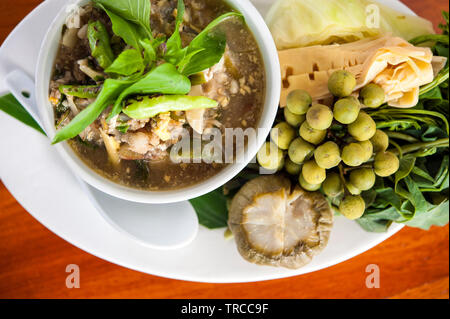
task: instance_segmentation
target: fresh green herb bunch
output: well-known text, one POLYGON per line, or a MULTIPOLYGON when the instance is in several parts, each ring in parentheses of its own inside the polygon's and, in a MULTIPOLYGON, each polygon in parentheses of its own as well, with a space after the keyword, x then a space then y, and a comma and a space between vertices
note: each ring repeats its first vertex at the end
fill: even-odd
POLYGON ((191 90, 191 81, 190 77, 217 64, 224 55, 226 44, 226 35, 216 28, 220 23, 232 17, 242 18, 241 14, 234 12, 226 13, 213 21, 191 41, 187 47, 183 47, 180 34, 185 8, 183 0, 178 0, 177 13, 174 32, 169 38, 153 36, 150 25, 151 5, 150 0, 93 0, 94 4, 108 15, 111 21, 114 36, 122 39, 127 46, 117 57, 111 47, 112 39, 105 26, 99 21, 90 21, 87 33, 92 56, 103 70, 102 74, 90 69, 90 75, 97 85, 85 86, 60 87, 63 99, 67 94, 76 97, 96 98, 95 102, 82 111, 67 125, 58 131, 53 141, 54 144, 75 137, 96 120, 109 105, 114 105, 107 119, 109 120, 123 111, 130 96, 168 95, 172 97, 148 99, 138 107, 133 99, 132 110, 124 110, 129 116, 155 115, 149 108, 154 108, 162 112, 172 111, 171 104, 178 110, 185 110, 201 107, 217 107, 217 103, 209 99, 185 96, 191 90), (167 104, 167 100, 174 102, 167 104))
MULTIPOLYGON (((378 128, 386 131, 391 140, 391 144, 395 146, 395 151, 400 157, 400 169, 392 179, 378 179, 375 186, 371 191, 363 193, 368 207, 364 216, 357 221, 364 229, 374 232, 385 232, 393 222, 405 224, 409 226, 427 229, 434 225, 441 226, 446 225, 449 220, 449 128, 448 120, 449 116, 449 71, 448 63, 435 78, 433 82, 421 88, 419 103, 411 109, 395 109, 384 106, 377 110, 371 110, 367 112, 376 120, 378 128)), ((443 34, 420 36, 410 41, 413 45, 429 46, 435 55, 449 58, 449 12, 443 12, 445 23, 440 25, 443 34)))

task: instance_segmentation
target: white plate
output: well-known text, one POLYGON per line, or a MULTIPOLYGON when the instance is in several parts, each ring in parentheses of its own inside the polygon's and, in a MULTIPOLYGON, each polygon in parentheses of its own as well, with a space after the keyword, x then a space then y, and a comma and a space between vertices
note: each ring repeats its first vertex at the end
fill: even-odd
MULTIPOLYGON (((395 224, 384 234, 365 233, 356 223, 338 217, 330 239, 329 247, 311 263, 302 269, 293 271, 249 264, 240 257, 233 241, 224 241, 223 230, 211 231, 201 227, 197 237, 189 246, 176 250, 162 251, 149 248, 112 227, 95 208, 45 137, 0 112, 0 175, 4 184, 26 210, 45 226, 59 236, 76 246, 98 257, 128 268, 154 275, 176 279, 192 281, 222 283, 248 282, 275 279, 304 274, 322 269, 342 262, 366 251, 382 242, 400 230, 403 226, 395 224)), ((7 73, 20 67, 33 77, 35 65, 41 41, 51 21, 51 17, 58 12, 66 0, 47 0, 40 5, 19 24, 0 48, 0 92, 5 93, 3 78, 7 73)), ((412 13, 409 9, 398 1, 385 0, 381 2, 406 13, 412 13)), ((252 0, 264 12, 272 0, 252 0)))

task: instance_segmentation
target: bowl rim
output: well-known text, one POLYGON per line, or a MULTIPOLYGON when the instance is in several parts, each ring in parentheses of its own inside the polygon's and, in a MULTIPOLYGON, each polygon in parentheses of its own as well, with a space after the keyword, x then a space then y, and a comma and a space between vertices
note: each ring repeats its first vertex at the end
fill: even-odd
MULTIPOLYGON (((222 171, 208 179, 192 186, 174 190, 158 191, 139 190, 116 183, 104 177, 86 164, 80 159, 66 142, 60 143, 54 146, 71 171, 95 188, 117 198, 142 203, 155 204, 174 203, 199 197, 212 191, 222 186, 242 171, 255 156, 265 141, 275 120, 278 109, 279 97, 281 90, 281 73, 277 50, 274 41, 268 28, 260 14, 249 0, 223 0, 244 15, 248 27, 255 38, 262 56, 266 74, 265 99, 263 111, 257 128, 258 132, 255 142, 249 143, 245 150, 246 162, 228 164, 222 171)), ((46 34, 41 46, 36 68, 35 87, 37 104, 44 127, 50 138, 54 137, 55 133, 53 109, 48 100, 48 88, 58 45, 61 37, 61 31, 69 11, 67 10, 68 6, 83 5, 90 2, 90 0, 71 0, 66 4, 54 19, 46 34)))

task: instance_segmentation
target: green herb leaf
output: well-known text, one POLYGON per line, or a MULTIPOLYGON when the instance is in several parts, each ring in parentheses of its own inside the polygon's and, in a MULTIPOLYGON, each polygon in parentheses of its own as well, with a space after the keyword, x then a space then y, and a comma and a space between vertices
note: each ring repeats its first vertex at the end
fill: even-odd
MULTIPOLYGON (((405 156, 400 160, 400 166, 398 171, 396 172, 395 177, 395 190, 398 194, 398 186, 399 182, 409 176, 415 165, 416 161, 416 157, 411 154, 409 154, 405 156)), ((408 196, 408 194, 405 195, 408 196)))
POLYGON ((129 101, 131 103, 122 111, 128 116, 135 119, 146 119, 151 118, 161 113, 176 111, 183 111, 195 109, 199 109, 214 108, 218 106, 218 102, 203 96, 172 95, 171 95, 163 95, 155 98, 145 97, 139 100, 129 101))
POLYGON ((433 225, 438 226, 444 226, 449 223, 449 200, 444 201, 444 202, 428 211, 418 211, 413 219, 405 223, 407 226, 419 228, 426 230, 429 230, 433 225))
POLYGON ((112 27, 114 34, 115 34, 123 39, 125 43, 139 50, 140 49, 139 42, 140 38, 138 28, 135 24, 131 23, 107 9, 102 5, 98 2, 98 6, 102 8, 109 16, 112 23, 112 27))
POLYGON ((188 49, 184 59, 179 63, 182 74, 189 76, 194 74, 205 70, 219 63, 225 51, 226 45, 226 39, 225 34, 218 32, 214 34, 209 34, 202 39, 204 39, 203 48, 196 48, 195 52, 193 48, 188 49))
MULTIPOLYGON (((382 233, 387 232, 389 228, 392 224, 393 222, 392 220, 376 219, 371 219, 363 217, 364 218, 361 218, 356 221, 362 228, 368 232, 378 233, 382 233)), ((387 210, 385 211, 394 211, 392 208, 387 210)))
POLYGON ((113 109, 108 118, 108 120, 120 113, 122 109, 122 101, 129 95, 139 95, 160 93, 161 94, 185 94, 189 93, 191 86, 189 79, 179 73, 175 66, 168 63, 166 63, 157 67, 151 71, 143 78, 122 92, 115 102, 113 109))
MULTIPOLYGON (((156 51, 152 43, 148 39, 144 39, 139 41, 140 45, 143 47, 144 51, 144 62, 145 66, 148 66, 152 64, 156 59, 156 51)), ((155 39, 154 42, 156 41, 155 39)))
POLYGON ((235 17, 244 18, 240 13, 230 12, 219 17, 212 22, 195 38, 190 43, 186 50, 186 54, 182 61, 179 64, 181 65, 180 72, 187 76, 203 71, 217 64, 221 59, 225 51, 226 43, 226 36, 221 30, 217 30, 216 27, 221 23, 230 18, 235 17), (191 53, 196 52, 195 55, 191 53))
POLYGON ((228 214, 227 205, 227 197, 223 193, 222 188, 220 188, 210 193, 198 198, 190 200, 190 202, 197 214, 199 219, 200 224, 210 229, 214 229, 227 227, 228 214))
POLYGON ((124 76, 129 76, 139 71, 143 71, 145 67, 141 54, 138 50, 134 49, 130 49, 122 52, 116 59, 105 71, 107 73, 111 73, 124 76))
POLYGON ((45 133, 39 125, 16 99, 12 94, 7 94, 7 95, 0 97, 0 110, 13 117, 24 124, 28 126, 45 135, 45 133))
POLYGON ((148 38, 153 39, 150 24, 151 6, 151 2, 148 0, 113 0, 115 1, 107 0, 93 0, 96 4, 100 4, 107 9, 110 10, 121 17, 127 20, 132 22, 141 27, 144 33, 148 38))
POLYGON ((96 120, 105 109, 109 105, 115 100, 122 90, 123 90, 134 82, 134 80, 123 80, 107 79, 104 83, 103 87, 95 102, 79 113, 69 124, 59 131, 57 133, 52 143, 55 144, 75 137, 81 133, 85 129, 96 120))
POLYGON ((179 63, 179 61, 183 58, 186 53, 182 48, 182 44, 180 34, 180 28, 182 23, 185 10, 185 6, 183 0, 178 0, 177 9, 177 14, 175 28, 174 32, 168 40, 166 44, 167 46, 167 51, 165 57, 166 61, 175 65, 179 63))

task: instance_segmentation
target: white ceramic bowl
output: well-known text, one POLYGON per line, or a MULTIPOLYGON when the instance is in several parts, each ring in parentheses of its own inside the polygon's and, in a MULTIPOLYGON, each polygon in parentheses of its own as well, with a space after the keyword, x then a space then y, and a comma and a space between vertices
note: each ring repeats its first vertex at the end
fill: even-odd
MULTIPOLYGON (((136 202, 156 204, 179 202, 201 196, 220 187, 239 173, 249 163, 239 163, 231 164, 215 176, 199 184, 178 190, 155 192, 133 189, 115 183, 103 177, 87 166, 74 152, 67 143, 63 142, 55 146, 57 150, 69 167, 75 174, 94 187, 112 196, 136 202)), ((260 14, 248 0, 226 0, 229 4, 244 15, 247 24, 256 39, 263 57, 266 74, 266 93, 264 109, 259 124, 260 129, 256 138, 249 141, 245 158, 253 159, 269 133, 277 113, 281 84, 280 68, 277 51, 269 30, 260 14)), ((52 107, 48 99, 49 85, 55 59, 61 37, 62 29, 70 10, 66 10, 68 5, 83 5, 89 2, 88 0, 74 0, 67 2, 67 6, 59 12, 48 31, 41 47, 36 70, 35 86, 37 105, 42 122, 49 137, 53 138, 56 132, 54 124, 54 115, 52 107)))

